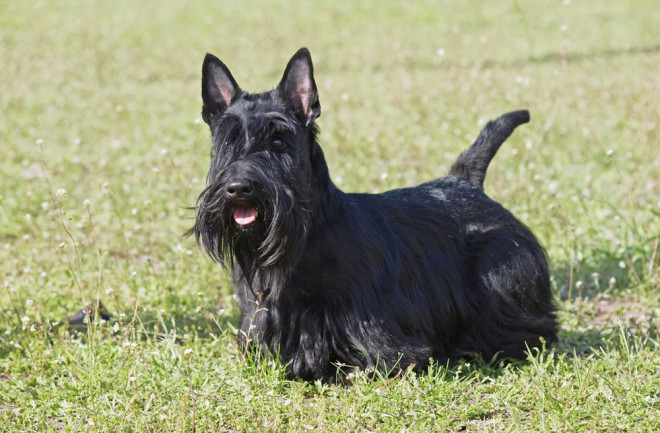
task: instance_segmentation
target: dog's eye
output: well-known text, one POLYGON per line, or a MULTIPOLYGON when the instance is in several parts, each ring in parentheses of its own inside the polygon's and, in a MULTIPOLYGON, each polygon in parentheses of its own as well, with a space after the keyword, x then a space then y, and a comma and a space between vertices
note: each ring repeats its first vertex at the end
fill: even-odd
POLYGON ((272 145, 276 147, 278 147, 282 146, 283 142, 279 139, 273 139, 272 141, 272 145))

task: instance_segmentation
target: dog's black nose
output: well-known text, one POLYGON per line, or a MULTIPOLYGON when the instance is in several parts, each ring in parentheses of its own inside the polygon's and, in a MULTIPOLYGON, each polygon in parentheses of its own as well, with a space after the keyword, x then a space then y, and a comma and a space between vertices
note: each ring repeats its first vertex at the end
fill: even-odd
POLYGON ((230 182, 226 187, 227 195, 231 198, 236 198, 247 197, 251 195, 253 190, 253 186, 251 181, 247 179, 242 179, 230 182))

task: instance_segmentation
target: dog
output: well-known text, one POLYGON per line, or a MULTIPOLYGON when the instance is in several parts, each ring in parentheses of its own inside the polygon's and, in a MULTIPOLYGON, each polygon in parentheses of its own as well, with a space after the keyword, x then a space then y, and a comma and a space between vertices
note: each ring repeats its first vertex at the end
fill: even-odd
POLYGON ((318 137, 317 119, 321 112, 310 52, 304 47, 291 58, 276 89, 262 93, 243 92, 224 63, 208 53, 202 67, 202 118, 210 127, 213 142, 206 188, 200 193, 195 208, 195 222, 188 234, 194 234, 201 249, 230 271, 241 310, 239 338, 244 347, 280 359, 290 377, 330 383, 345 383, 347 376, 363 372, 392 376, 409 367, 422 371, 432 362, 439 364, 477 356, 486 360, 525 357, 528 349, 545 347, 556 340, 557 326, 545 251, 527 227, 482 191, 488 165, 498 149, 516 127, 530 120, 528 111, 511 112, 486 125, 474 143, 453 163, 448 175, 414 187, 393 190, 378 194, 343 193, 332 183, 318 137))

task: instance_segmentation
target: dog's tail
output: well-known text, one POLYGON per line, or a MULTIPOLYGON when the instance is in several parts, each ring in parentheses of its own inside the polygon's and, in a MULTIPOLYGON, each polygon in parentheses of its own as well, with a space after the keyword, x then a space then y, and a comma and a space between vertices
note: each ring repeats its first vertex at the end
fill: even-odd
POLYGON ((479 188, 483 190, 483 184, 488 166, 494 156, 503 142, 509 137, 517 126, 529 122, 530 118, 530 114, 526 109, 505 114, 493 121, 488 122, 472 145, 460 155, 449 171, 449 175, 460 177, 466 179, 479 188))

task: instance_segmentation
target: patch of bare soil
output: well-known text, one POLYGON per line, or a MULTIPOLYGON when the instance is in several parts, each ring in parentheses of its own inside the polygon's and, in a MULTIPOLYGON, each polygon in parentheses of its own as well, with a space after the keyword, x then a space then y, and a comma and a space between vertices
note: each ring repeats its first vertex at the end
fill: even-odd
POLYGON ((594 314, 587 320, 597 327, 618 326, 619 320, 624 324, 634 323, 640 326, 640 330, 645 333, 653 332, 657 333, 660 332, 660 320, 659 316, 660 312, 658 308, 638 300, 627 298, 612 297, 608 299, 594 299, 595 307, 594 314))

